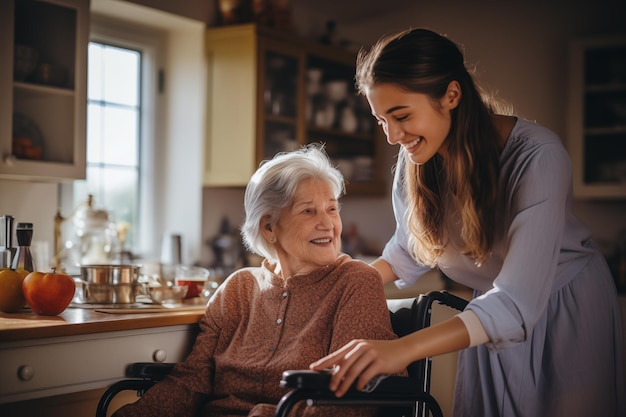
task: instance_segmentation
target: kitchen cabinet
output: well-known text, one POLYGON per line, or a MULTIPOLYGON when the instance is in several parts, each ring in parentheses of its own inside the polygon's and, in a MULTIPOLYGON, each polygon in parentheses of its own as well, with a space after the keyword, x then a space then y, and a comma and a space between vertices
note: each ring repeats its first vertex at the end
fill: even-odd
POLYGON ((306 39, 261 27, 255 24, 208 28, 206 35, 206 50, 208 66, 208 110, 206 130, 204 186, 245 186, 260 161, 271 158, 277 152, 291 150, 312 142, 323 142, 333 162, 343 173, 347 181, 348 195, 372 195, 384 193, 384 178, 382 170, 384 137, 373 121, 366 99, 355 94, 354 79, 356 54, 343 49, 324 45, 306 39))
POLYGON ((135 362, 178 362, 184 360, 190 351, 198 331, 198 322, 205 312, 203 308, 167 312, 118 314, 103 313, 88 309, 70 307, 58 316, 38 316, 31 312, 0 313, 0 414, 2 414, 2 405, 15 402, 104 388, 125 377, 126 366, 135 362))
POLYGON ((0 68, 0 178, 39 180, 56 180, 85 178, 87 53, 89 10, 89 0, 3 0, 0 5, 0 61, 4 63, 0 68))
POLYGON ((590 39, 572 41, 570 48, 570 88, 568 124, 569 145, 574 171, 574 194, 575 198, 622 199, 626 198, 626 37, 590 39))

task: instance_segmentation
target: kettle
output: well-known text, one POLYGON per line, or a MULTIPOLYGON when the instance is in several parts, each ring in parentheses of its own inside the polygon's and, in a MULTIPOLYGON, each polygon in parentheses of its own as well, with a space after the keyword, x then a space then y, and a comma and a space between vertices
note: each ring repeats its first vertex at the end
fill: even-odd
POLYGON ((112 264, 120 250, 120 243, 117 228, 108 210, 94 208, 91 194, 86 203, 77 206, 71 215, 72 223, 72 230, 71 237, 64 243, 66 255, 65 260, 66 266, 78 267, 84 265, 93 265, 112 264))

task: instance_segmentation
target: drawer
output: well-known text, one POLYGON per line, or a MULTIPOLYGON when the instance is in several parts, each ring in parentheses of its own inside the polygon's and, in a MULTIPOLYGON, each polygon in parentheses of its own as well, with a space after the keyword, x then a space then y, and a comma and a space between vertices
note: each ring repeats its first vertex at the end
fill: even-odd
POLYGON ((144 329, 31 340, 18 342, 7 342, 0 344, 0 403, 10 402, 106 387, 125 376, 126 366, 133 362, 177 362, 183 360, 190 351, 196 335, 197 325, 179 325, 144 329))

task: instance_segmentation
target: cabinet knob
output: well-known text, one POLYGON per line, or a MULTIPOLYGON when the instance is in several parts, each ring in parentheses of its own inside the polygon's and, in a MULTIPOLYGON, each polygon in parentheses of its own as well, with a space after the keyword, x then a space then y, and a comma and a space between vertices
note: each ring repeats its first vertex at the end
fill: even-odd
POLYGON ((27 381, 31 380, 34 376, 35 371, 33 367, 28 365, 24 365, 19 367, 18 371, 18 375, 19 379, 23 381, 27 381))
POLYGON ((17 158, 16 156, 12 154, 7 154, 9 155, 5 155, 3 159, 4 159, 4 163, 8 166, 14 166, 17 160, 17 158))
POLYGON ((161 363, 165 361, 167 357, 167 354, 165 350, 159 349, 153 353, 153 357, 154 361, 158 362, 162 362, 161 363))

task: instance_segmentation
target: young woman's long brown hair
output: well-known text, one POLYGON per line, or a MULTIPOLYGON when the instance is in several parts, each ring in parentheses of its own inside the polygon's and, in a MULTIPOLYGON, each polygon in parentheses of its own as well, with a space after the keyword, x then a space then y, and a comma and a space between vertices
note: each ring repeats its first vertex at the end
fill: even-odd
POLYGON ((377 84, 388 83, 398 86, 408 91, 427 95, 435 107, 445 93, 450 82, 455 80, 461 85, 462 97, 458 107, 453 110, 451 129, 446 141, 448 147, 445 160, 438 154, 421 166, 405 160, 403 175, 409 210, 407 214, 413 255, 420 263, 435 266, 449 240, 445 228, 446 209, 450 203, 460 217, 461 227, 462 252, 472 257, 477 264, 481 264, 488 256, 493 246, 496 220, 496 207, 499 166, 499 137, 491 118, 495 108, 482 95, 465 66, 463 54, 455 43, 437 33, 423 29, 413 29, 381 40, 368 51, 361 50, 357 60, 356 84, 360 93, 364 95, 368 88, 377 84), (407 50, 416 51, 406 55, 407 50))

